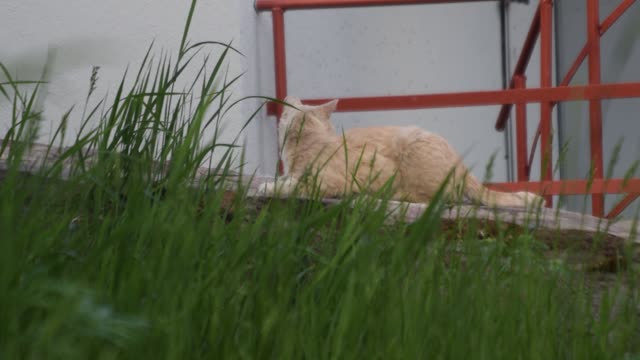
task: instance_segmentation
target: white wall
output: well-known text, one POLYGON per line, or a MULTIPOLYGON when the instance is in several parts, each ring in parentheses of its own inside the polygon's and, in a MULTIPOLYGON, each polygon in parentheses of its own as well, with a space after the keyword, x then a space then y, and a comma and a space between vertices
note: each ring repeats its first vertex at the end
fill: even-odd
MULTIPOLYGON (((290 94, 306 97, 331 97, 422 93, 492 89, 501 88, 499 6, 494 2, 451 5, 426 5, 379 8, 339 9, 286 12, 287 59, 290 94)), ((45 104, 45 117, 55 123, 72 104, 82 104, 87 91, 91 66, 101 66, 97 94, 113 93, 127 65, 137 66, 150 42, 155 39, 157 47, 175 51, 179 43, 189 1, 145 0, 68 0, 63 4, 48 0, 3 0, 0 22, 6 31, 0 32, 0 59, 22 78, 38 76, 49 46, 58 49, 45 104)), ((200 0, 191 31, 192 41, 209 40, 232 41, 247 57, 235 56, 229 65, 232 73, 248 71, 234 90, 237 95, 274 95, 272 34, 270 13, 255 14, 252 0, 200 0)), ((485 175, 484 168, 492 154, 497 154, 492 181, 506 181, 506 162, 504 158, 504 135, 493 130, 498 107, 469 108, 337 114, 335 120, 337 126, 346 128, 384 124, 417 125, 446 136, 480 178, 485 175)), ((273 174, 276 162, 275 119, 262 114, 244 135, 250 169, 273 174)), ((229 118, 228 135, 233 134, 254 109, 256 102, 246 104, 229 118)), ((0 103, 0 126, 7 127, 6 104, 0 103)), ((514 43, 522 42, 514 35, 514 43)), ((79 112, 72 118, 79 121, 79 112)), ((528 28, 529 17, 524 20, 528 28)))
MULTIPOLYGON (((163 50, 176 58, 189 7, 191 1, 159 0, 148 1, 134 0, 67 0, 63 2, 46 0, 3 0, 0 4, 0 59, 18 79, 38 79, 47 60, 48 49, 54 50, 55 55, 51 64, 50 84, 47 88, 44 104, 45 123, 40 141, 47 141, 51 126, 58 123, 65 112, 75 105, 70 121, 70 130, 78 129, 83 105, 88 89, 92 66, 100 66, 97 88, 93 97, 93 104, 109 93, 114 94, 127 66, 136 71, 150 44, 155 41, 155 54, 159 56, 163 50)), ((197 6, 190 33, 191 42, 214 40, 227 43, 233 40, 233 46, 246 52, 246 57, 232 55, 229 64, 229 73, 234 76, 244 71, 248 72, 233 89, 236 97, 257 92, 257 59, 255 55, 256 43, 256 17, 252 0, 200 0, 197 6)), ((255 102, 245 104, 229 115, 225 140, 232 139, 240 127, 243 119, 247 119, 256 106, 255 102)), ((4 135, 9 123, 9 104, 0 100, 0 139, 4 135)), ((213 53, 219 53, 219 48, 209 47, 213 53)), ((184 78, 192 78, 195 73, 191 72, 184 78)))

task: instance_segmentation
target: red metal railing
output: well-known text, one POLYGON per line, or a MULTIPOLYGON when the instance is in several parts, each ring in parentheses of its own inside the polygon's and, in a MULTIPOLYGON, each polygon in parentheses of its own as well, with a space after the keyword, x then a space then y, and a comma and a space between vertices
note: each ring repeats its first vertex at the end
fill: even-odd
POLYGON ((258 11, 269 10, 277 8, 284 9, 308 9, 331 8, 361 7, 384 6, 409 5, 422 4, 454 3, 469 2, 483 2, 492 0, 257 0, 254 5, 258 11))
MULTIPOLYGON (((600 38, 636 0, 625 0, 600 24, 599 19, 599 0, 587 0, 587 24, 588 40, 560 84, 554 88, 552 81, 552 49, 553 5, 552 0, 540 0, 508 89, 504 90, 394 96, 340 98, 337 111, 367 111, 489 105, 502 105, 495 127, 502 132, 515 103, 517 182, 487 184, 492 188, 508 191, 533 191, 546 196, 548 206, 552 205, 552 195, 591 194, 593 215, 604 217, 604 194, 623 193, 628 194, 605 216, 609 218, 617 216, 640 195, 640 179, 603 179, 602 120, 601 99, 640 97, 640 82, 601 84, 600 38), (560 101, 583 100, 589 101, 591 155, 593 170, 593 180, 553 180, 551 124, 553 107, 560 101), (527 153, 526 108, 527 103, 540 103, 541 117, 531 152, 527 153), (538 38, 540 38, 540 88, 526 88, 526 71, 538 38), (588 59, 589 75, 589 84, 582 86, 568 86, 584 59, 588 59), (541 182, 530 182, 530 170, 538 141, 540 142, 541 182)), ((284 17, 285 10, 324 8, 380 6, 422 4, 472 2, 484 0, 256 0, 257 11, 271 11, 273 19, 276 95, 277 99, 284 99, 287 93, 284 17)), ((282 108, 276 104, 268 104, 268 114, 278 116, 282 108)), ((307 99, 305 103, 321 103, 329 99, 307 99)))

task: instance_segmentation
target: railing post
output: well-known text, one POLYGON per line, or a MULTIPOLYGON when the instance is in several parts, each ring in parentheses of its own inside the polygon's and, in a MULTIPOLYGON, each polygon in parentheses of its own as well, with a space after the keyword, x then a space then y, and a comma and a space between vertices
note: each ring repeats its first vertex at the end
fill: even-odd
MULTIPOLYGON (((284 11, 280 8, 272 8, 273 32, 274 50, 275 72, 276 98, 279 100, 283 100, 286 95, 287 91, 286 62, 285 34, 284 25, 284 11)), ((282 106, 278 104, 277 107, 277 113, 278 119, 281 114, 282 106)))
MULTIPOLYGON (((540 47, 541 79, 540 84, 541 88, 548 88, 552 87, 552 30, 553 4, 552 0, 540 0, 540 47)), ((552 113, 552 102, 545 101, 541 103, 541 139, 540 143, 541 147, 541 181, 551 181, 553 177, 552 164, 552 140, 551 135, 552 113)), ((547 207, 553 206, 553 199, 551 195, 545 197, 547 207)))
MULTIPOLYGON (((596 85, 601 83, 600 38, 599 0, 587 0, 587 23, 589 54, 588 59, 589 81, 589 85, 596 85)), ((599 180, 603 178, 602 132, 602 115, 601 100, 597 99, 589 100, 590 128, 590 151, 593 173, 593 178, 599 180)), ((592 215, 599 217, 604 216, 604 194, 592 194, 592 215)))
MULTIPOLYGON (((525 182, 529 180, 529 171, 527 149, 527 115, 526 111, 527 102, 519 102, 515 104, 516 128, 517 176, 517 182, 525 182)), ((524 75, 518 74, 513 77, 514 87, 517 89, 524 89, 526 86, 526 76, 524 75)))
MULTIPOLYGON (((287 94, 286 60, 285 34, 284 25, 284 10, 280 8, 273 8, 272 12, 273 32, 274 50, 276 99, 283 101, 287 94)), ((276 104, 276 111, 277 125, 282 113, 282 104, 276 104)), ((278 171, 281 175, 284 173, 283 164, 279 157, 278 164, 278 171)), ((281 149, 278 149, 278 154, 281 154, 281 149)))

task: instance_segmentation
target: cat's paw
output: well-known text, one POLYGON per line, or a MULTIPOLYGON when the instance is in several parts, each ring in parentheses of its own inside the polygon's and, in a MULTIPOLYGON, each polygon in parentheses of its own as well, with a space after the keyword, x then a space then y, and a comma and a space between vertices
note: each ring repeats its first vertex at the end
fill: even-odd
POLYGON ((261 184, 258 188, 258 192, 257 190, 258 195, 263 196, 271 196, 275 194, 276 192, 276 182, 268 182, 261 184))
POLYGON ((258 195, 262 196, 275 197, 287 197, 294 193, 297 183, 297 181, 293 178, 288 177, 286 178, 280 178, 273 182, 268 182, 261 184, 258 188, 258 195))

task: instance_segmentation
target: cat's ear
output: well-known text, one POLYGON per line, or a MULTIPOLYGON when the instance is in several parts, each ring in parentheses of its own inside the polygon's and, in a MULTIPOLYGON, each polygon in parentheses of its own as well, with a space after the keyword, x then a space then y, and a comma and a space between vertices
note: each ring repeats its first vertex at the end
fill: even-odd
POLYGON ((338 103, 339 99, 335 99, 329 102, 322 104, 317 107, 328 116, 329 115, 333 113, 337 108, 338 103))
POLYGON ((297 107, 302 104, 299 98, 289 95, 285 97, 283 101, 286 103, 297 107))

